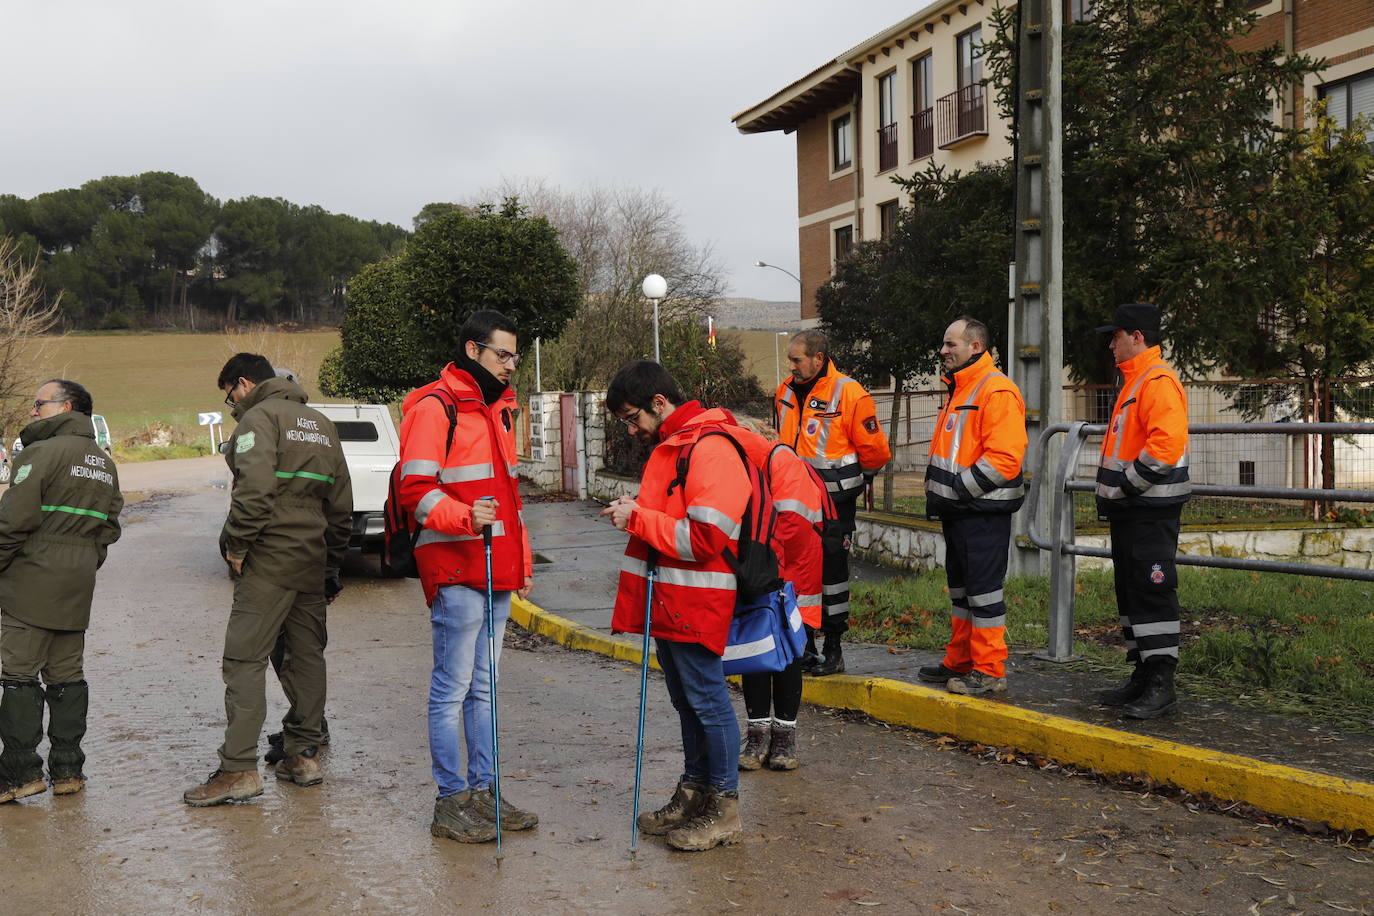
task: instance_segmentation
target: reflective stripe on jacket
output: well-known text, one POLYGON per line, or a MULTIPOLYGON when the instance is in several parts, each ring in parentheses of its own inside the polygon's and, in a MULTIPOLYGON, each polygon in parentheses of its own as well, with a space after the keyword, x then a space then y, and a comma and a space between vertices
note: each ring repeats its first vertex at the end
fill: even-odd
POLYGON ((824 518, 822 485, 808 465, 787 445, 772 441, 747 429, 732 427, 729 432, 744 447, 752 462, 762 470, 769 485, 772 508, 776 515, 773 546, 779 560, 779 571, 784 580, 793 583, 799 609, 806 624, 814 628, 821 626, 822 580, 823 559, 820 534, 824 518))
POLYGON ((11 485, 0 500, 0 608, 27 624, 51 630, 74 631, 87 629, 97 569, 106 559, 108 547, 120 537, 119 514, 123 505, 115 463, 96 443, 89 415, 68 411, 30 423, 20 434, 25 448, 13 458, 11 485))
POLYGON ((1020 391, 1012 381, 996 369, 990 355, 984 352, 978 359, 943 379, 951 392, 938 417, 931 442, 925 480, 928 515, 1012 514, 1023 504, 1025 491, 1022 469, 1027 443, 1024 403, 1020 391))
POLYGON ((657 562, 650 631, 652 636, 676 642, 696 642, 719 655, 724 652, 736 599, 736 576, 722 553, 727 548, 736 552, 741 521, 751 494, 751 483, 736 449, 721 436, 700 437, 706 430, 725 426, 733 418, 721 409, 703 410, 692 400, 676 408, 659 429, 662 440, 650 454, 627 530, 631 535, 622 564, 612 623, 612 632, 643 633, 648 566, 651 551, 657 562), (685 482, 668 492, 677 475, 677 460, 681 449, 694 442, 685 482))
POLYGON ((1182 504, 1190 495, 1187 397, 1175 371, 1162 360, 1158 345, 1119 365, 1123 380, 1103 442, 1096 492, 1100 512, 1127 507, 1161 507, 1182 504))
POLYGON ((492 526, 492 584, 495 591, 517 591, 532 573, 532 560, 518 487, 518 465, 514 430, 517 401, 509 387, 492 405, 487 405, 472 375, 450 363, 437 381, 411 392, 404 400, 401 430, 399 497, 402 505, 420 527, 414 552, 427 604, 432 604, 440 586, 461 585, 484 591, 486 582, 483 534, 472 526, 472 504, 487 496, 497 499, 497 519, 492 526), (429 393, 447 395, 457 410, 452 440, 445 451, 450 424, 443 401, 429 393))
POLYGON ((890 447, 877 417, 873 398, 858 382, 842 374, 827 360, 826 368, 801 404, 789 381, 781 383, 775 392, 774 421, 782 442, 790 446, 818 471, 832 494, 851 494, 864 486, 863 474, 875 474, 891 459, 890 447))

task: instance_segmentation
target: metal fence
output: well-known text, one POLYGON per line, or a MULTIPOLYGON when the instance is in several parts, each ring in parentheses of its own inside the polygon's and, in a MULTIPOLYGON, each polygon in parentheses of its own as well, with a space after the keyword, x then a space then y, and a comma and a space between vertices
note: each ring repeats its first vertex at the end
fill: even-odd
MULTIPOLYGON (((1201 434, 1192 443, 1190 474, 1198 485, 1250 488, 1232 496, 1197 496, 1185 506, 1185 525, 1315 520, 1339 507, 1339 501, 1269 499, 1253 488, 1361 489, 1374 487, 1374 440, 1353 435, 1293 434, 1285 434, 1201 434)), ((1340 421, 1374 416, 1374 378, 1347 378, 1316 385, 1300 380, 1186 382, 1190 424, 1291 423, 1313 420, 1328 408, 1340 421)), ((893 394, 874 392, 877 414, 889 438, 893 457, 876 482, 868 508, 899 516, 925 518, 924 475, 929 444, 946 392, 943 388, 893 394)), ((1118 390, 1106 384, 1066 386, 1063 422, 1105 423, 1118 390)), ((605 463, 608 471, 637 477, 649 451, 619 424, 607 424, 605 463)), ((773 399, 766 397, 705 403, 771 421, 773 399)), ((1091 479, 1101 435, 1090 435, 1079 452, 1078 477, 1091 479)), ((1075 519, 1080 528, 1097 524, 1090 505, 1080 499, 1075 519)), ((528 412, 523 410, 517 433, 523 451, 530 435, 528 412)))
MULTIPOLYGON (((1374 440, 1346 435, 1324 435, 1313 432, 1303 435, 1206 435, 1193 440, 1190 472, 1195 482, 1206 485, 1263 486, 1344 489, 1374 487, 1374 440), (1323 461, 1323 445, 1329 453, 1330 462, 1323 461)), ((1325 405, 1342 421, 1374 416, 1374 378, 1348 378, 1314 386, 1302 380, 1186 382, 1190 423, 1286 423, 1315 420, 1325 405)), ((895 398, 891 393, 874 393, 878 413, 893 449, 893 459, 875 485, 873 508, 887 513, 924 518, 924 471, 932 430, 947 393, 942 389, 905 393, 895 398)), ((1185 507, 1184 524, 1240 523, 1256 517, 1269 521, 1310 521, 1331 508, 1329 500, 1274 500, 1245 495, 1230 497, 1199 496, 1185 507)), ((1108 385, 1065 386, 1064 422, 1106 423, 1118 389, 1108 385)), ((1101 435, 1090 438, 1080 453, 1080 475, 1092 476, 1101 435)), ((1096 524, 1091 511, 1078 512, 1080 527, 1096 524)))
MULTIPOLYGON (((1035 472, 1027 499, 1028 533, 1035 546, 1050 553, 1049 646, 1045 658, 1061 662, 1072 658, 1076 556, 1110 558, 1110 549, 1075 544, 1075 493, 1088 494, 1083 501, 1092 502, 1096 461, 1092 462, 1092 477, 1082 474, 1087 443, 1102 436, 1107 427, 1080 422, 1056 424, 1043 431, 1034 454, 1040 457, 1052 454, 1049 444, 1056 435, 1066 436, 1052 475, 1043 458, 1035 472), (1052 491, 1050 520, 1037 517, 1039 490, 1048 478, 1052 491)), ((1285 423, 1197 424, 1189 426, 1190 444, 1220 438, 1300 440, 1329 437, 1363 440, 1374 448, 1374 423, 1285 423)), ((1194 499, 1231 499, 1328 504, 1374 504, 1374 491, 1366 489, 1335 489, 1262 483, 1250 485, 1211 484, 1194 481, 1194 499)), ((1182 565, 1262 571, 1368 581, 1374 581, 1374 569, 1368 569, 1255 559, 1178 554, 1177 562, 1182 565)))

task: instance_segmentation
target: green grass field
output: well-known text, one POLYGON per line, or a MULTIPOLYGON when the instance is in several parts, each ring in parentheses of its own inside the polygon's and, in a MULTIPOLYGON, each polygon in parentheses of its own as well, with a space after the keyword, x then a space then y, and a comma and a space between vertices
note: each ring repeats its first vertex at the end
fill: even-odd
MULTIPOLYGON (((316 383, 319 366, 326 353, 340 342, 337 330, 296 332, 244 331, 211 334, 149 333, 76 334, 43 338, 31 348, 37 377, 68 377, 85 385, 92 393, 96 413, 105 415, 116 445, 145 430, 152 424, 165 424, 173 429, 176 443, 187 444, 200 440, 209 445, 206 429, 197 424, 199 412, 221 411, 229 426, 233 425, 215 382, 220 368, 235 351, 263 352, 276 365, 293 369, 313 399, 320 396, 316 383)), ((18 429, 4 431, 12 439, 18 429)))

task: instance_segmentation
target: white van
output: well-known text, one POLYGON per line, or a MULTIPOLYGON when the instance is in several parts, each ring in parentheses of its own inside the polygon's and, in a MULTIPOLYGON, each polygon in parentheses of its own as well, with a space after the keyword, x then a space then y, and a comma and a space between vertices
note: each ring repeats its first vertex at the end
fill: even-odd
POLYGON ((349 545, 372 550, 382 550, 384 533, 384 508, 391 472, 399 456, 399 438, 389 408, 385 405, 353 404, 323 404, 313 403, 308 405, 332 421, 336 427, 351 477, 353 500, 353 530, 349 545))

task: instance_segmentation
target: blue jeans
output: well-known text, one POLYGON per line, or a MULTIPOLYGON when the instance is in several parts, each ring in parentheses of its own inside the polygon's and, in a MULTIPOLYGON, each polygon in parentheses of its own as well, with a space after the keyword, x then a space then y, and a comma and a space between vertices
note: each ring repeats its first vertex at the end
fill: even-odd
MULTIPOLYGON (((441 587, 431 607, 433 667, 428 703, 428 726, 433 775, 441 798, 464 791, 487 787, 494 782, 494 739, 491 720, 492 685, 489 674, 488 636, 485 619, 485 592, 458 585, 441 587), (467 766, 465 779, 460 744, 460 720, 467 751, 467 766)), ((511 592, 494 592, 493 603, 496 655, 498 665, 505 626, 509 616, 511 592)))
POLYGON ((738 724, 722 668, 721 657, 697 643, 674 642, 656 638, 657 655, 672 704, 679 714, 684 754, 683 780, 710 785, 721 791, 732 791, 738 788, 738 758, 740 741, 738 724))

